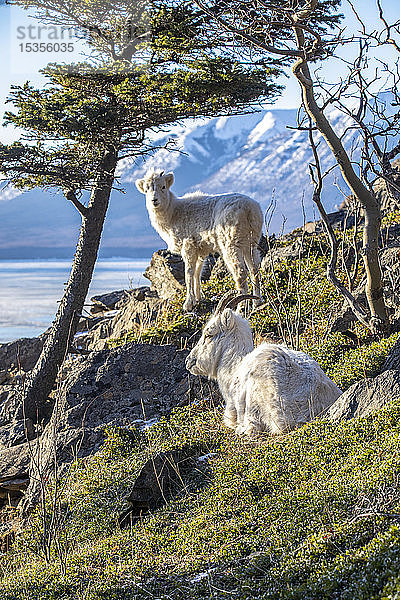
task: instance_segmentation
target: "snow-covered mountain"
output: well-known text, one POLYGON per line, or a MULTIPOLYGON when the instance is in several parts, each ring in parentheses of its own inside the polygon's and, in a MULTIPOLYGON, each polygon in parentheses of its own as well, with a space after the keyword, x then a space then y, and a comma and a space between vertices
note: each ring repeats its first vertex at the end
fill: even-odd
MULTIPOLYGON (((312 190, 308 169, 313 157, 306 132, 295 130, 296 110, 264 110, 257 113, 239 116, 192 120, 174 128, 170 134, 158 134, 157 144, 161 146, 171 137, 175 143, 175 150, 160 149, 143 164, 126 160, 120 165, 119 176, 126 193, 114 191, 102 241, 103 254, 149 255, 153 249, 165 246, 150 226, 144 203, 144 198, 135 188, 134 181, 150 167, 175 171, 175 181, 173 190, 179 195, 198 188, 213 194, 235 191, 247 194, 259 201, 265 212, 273 203, 274 209, 269 229, 276 232, 281 230, 283 222, 286 232, 303 223, 303 206, 307 221, 318 217, 312 202, 312 190)), ((36 247, 36 255, 41 255, 41 248, 73 248, 76 239, 79 219, 74 210, 60 195, 49 195, 37 190, 9 199, 0 196, 0 257, 4 257, 11 248, 18 254, 17 247, 36 247)), ((329 211, 342 201, 340 189, 347 190, 336 168, 325 180, 323 199, 329 211)), ((346 147, 350 150, 356 145, 356 133, 351 129, 346 132, 350 121, 339 112, 331 110, 329 117, 339 135, 343 134, 346 147)), ((325 142, 315 135, 324 169, 334 166, 334 160, 325 142)))
MULTIPOLYGON (((286 232, 303 223, 303 204, 307 221, 317 216, 312 201, 312 189, 308 166, 313 159, 307 132, 295 130, 297 110, 265 110, 258 113, 243 116, 223 117, 200 122, 193 122, 177 131, 172 136, 180 153, 161 149, 142 166, 122 165, 121 180, 129 184, 151 167, 175 171, 175 190, 179 194, 198 189, 211 193, 221 193, 236 191, 249 195, 259 201, 265 212, 272 203, 275 207, 270 226, 271 231, 279 231, 284 220, 286 232)), ((322 197, 328 210, 333 210, 343 199, 343 193, 347 193, 347 189, 336 167, 326 178, 322 197)), ((344 144, 353 153, 357 143, 357 133, 347 129, 351 120, 338 111, 332 110, 327 114, 339 136, 344 134, 344 144)), ((319 146, 319 153, 323 168, 328 169, 334 166, 335 162, 330 150, 318 133, 314 137, 319 146)))

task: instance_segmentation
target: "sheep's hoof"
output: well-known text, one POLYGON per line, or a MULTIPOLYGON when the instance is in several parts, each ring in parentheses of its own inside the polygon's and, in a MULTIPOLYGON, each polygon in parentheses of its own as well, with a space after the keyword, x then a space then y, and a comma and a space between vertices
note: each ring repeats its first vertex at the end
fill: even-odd
POLYGON ((245 431, 244 425, 242 424, 238 424, 235 429, 235 433, 238 435, 243 435, 245 431))
POLYGON ((256 435, 260 432, 259 427, 258 429, 255 425, 248 423, 250 424, 241 424, 237 426, 235 431, 237 435, 255 436, 256 435))

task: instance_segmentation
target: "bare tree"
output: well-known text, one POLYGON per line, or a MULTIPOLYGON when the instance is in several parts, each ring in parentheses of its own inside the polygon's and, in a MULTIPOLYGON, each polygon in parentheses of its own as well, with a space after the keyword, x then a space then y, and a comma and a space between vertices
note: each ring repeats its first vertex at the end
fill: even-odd
MULTIPOLYGON (((382 29, 368 31, 351 0, 347 0, 360 26, 358 36, 359 52, 353 63, 347 62, 348 70, 347 78, 335 85, 335 89, 329 94, 329 101, 350 117, 360 132, 362 140, 360 160, 360 169, 365 184, 377 194, 382 208, 400 208, 400 172, 397 164, 392 163, 400 153, 400 19, 391 25, 385 18, 381 2, 377 0, 377 7, 382 29), (371 73, 370 65, 377 51, 385 45, 393 50, 393 63, 380 59, 378 68, 371 73)), ((319 85, 326 94, 328 85, 320 80, 319 85)))
MULTIPOLYGON (((221 2, 213 0, 194 0, 195 4, 201 8, 214 24, 228 43, 236 42, 242 51, 259 54, 257 56, 274 56, 280 64, 290 65, 301 89, 303 107, 316 129, 320 132, 333 154, 343 177, 350 189, 361 205, 364 213, 363 242, 362 254, 366 275, 365 289, 369 312, 363 320, 373 332, 382 332, 388 328, 388 317, 383 296, 383 285, 379 257, 379 235, 381 218, 379 206, 374 193, 357 173, 339 135, 337 134, 325 113, 326 105, 319 103, 318 94, 315 89, 315 76, 311 69, 310 65, 324 60, 331 56, 337 47, 350 39, 345 39, 343 29, 338 28, 341 18, 335 11, 339 4, 339 0, 300 0, 294 3, 288 0, 248 0, 240 2, 231 1, 221 2)), ((350 306, 354 309, 351 301, 350 306)))

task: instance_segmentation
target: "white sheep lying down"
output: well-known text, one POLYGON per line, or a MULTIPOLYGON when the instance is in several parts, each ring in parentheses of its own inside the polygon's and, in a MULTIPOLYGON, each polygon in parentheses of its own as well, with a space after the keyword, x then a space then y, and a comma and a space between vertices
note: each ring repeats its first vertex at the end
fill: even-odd
POLYGON ((343 392, 327 377, 318 364, 305 353, 292 350, 283 345, 264 343, 255 349, 249 322, 231 309, 247 297, 230 297, 222 299, 214 314, 204 327, 201 338, 186 359, 186 367, 193 374, 206 376, 217 381, 225 402, 224 423, 238 433, 252 434, 264 431, 276 434, 295 428, 311 420, 327 409, 343 392))
POLYGON ((260 205, 251 198, 237 193, 211 196, 200 192, 191 193, 177 198, 170 189, 174 180, 174 173, 166 173, 152 170, 147 172, 144 178, 136 181, 137 189, 146 196, 146 205, 152 225, 166 243, 171 252, 181 254, 185 265, 185 276, 187 291, 186 299, 183 307, 185 311, 191 310, 202 298, 200 279, 204 259, 211 253, 220 253, 235 282, 237 289, 240 293, 247 293, 247 274, 252 278, 254 292, 260 300, 260 285, 258 272, 260 261, 258 246, 262 231, 263 217, 260 205))

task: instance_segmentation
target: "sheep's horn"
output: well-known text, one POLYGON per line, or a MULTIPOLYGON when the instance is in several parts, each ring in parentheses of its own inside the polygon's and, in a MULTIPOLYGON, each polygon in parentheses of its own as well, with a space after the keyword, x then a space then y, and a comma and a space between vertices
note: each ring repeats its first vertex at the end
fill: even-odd
POLYGON ((161 171, 160 174, 160 176, 163 176, 164 175, 164 171, 161 171))
POLYGON ((259 297, 251 294, 244 294, 237 296, 228 301, 224 307, 225 308, 229 308, 233 311, 242 301, 254 299, 255 300, 259 300, 259 297))
POLYGON ((230 300, 231 300, 235 297, 236 293, 232 290, 224 294, 220 300, 219 301, 217 306, 215 310, 215 314, 222 312, 230 300))

